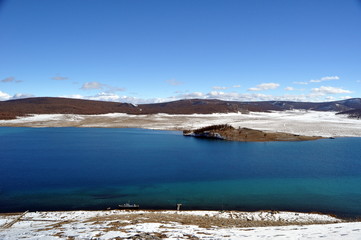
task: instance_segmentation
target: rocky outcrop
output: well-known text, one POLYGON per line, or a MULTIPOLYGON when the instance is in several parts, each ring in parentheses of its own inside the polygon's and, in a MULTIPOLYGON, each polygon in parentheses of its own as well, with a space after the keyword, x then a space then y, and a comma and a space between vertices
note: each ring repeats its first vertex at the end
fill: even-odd
POLYGON ((187 130, 183 131, 183 136, 190 136, 200 138, 204 138, 224 140, 234 141, 251 142, 256 142, 279 141, 302 141, 322 139, 324 137, 314 136, 305 136, 287 133, 279 132, 268 132, 246 128, 235 128, 229 125, 215 125, 195 130, 187 130))
POLYGON ((361 117, 361 109, 353 109, 355 110, 350 110, 337 113, 337 115, 345 115, 349 117, 350 118, 356 119, 360 119, 361 117))
POLYGON ((225 138, 218 133, 216 132, 209 131, 205 131, 201 133, 195 133, 191 131, 183 131, 183 135, 186 136, 190 136, 200 138, 209 138, 213 139, 226 140, 225 138))

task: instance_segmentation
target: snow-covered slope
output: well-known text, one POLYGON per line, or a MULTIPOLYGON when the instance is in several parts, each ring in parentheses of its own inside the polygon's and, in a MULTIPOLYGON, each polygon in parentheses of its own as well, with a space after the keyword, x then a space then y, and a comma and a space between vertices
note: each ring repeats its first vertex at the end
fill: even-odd
MULTIPOLYGON (((83 211, 61 212, 31 212, 26 214, 22 218, 9 228, 0 228, 0 239, 5 240, 32 239, 323 239, 361 239, 361 222, 346 223, 336 218, 326 215, 285 212, 229 212, 207 211, 126 211, 110 210, 112 211, 83 211)), ((0 227, 14 219, 19 215, 0 215, 0 227)))

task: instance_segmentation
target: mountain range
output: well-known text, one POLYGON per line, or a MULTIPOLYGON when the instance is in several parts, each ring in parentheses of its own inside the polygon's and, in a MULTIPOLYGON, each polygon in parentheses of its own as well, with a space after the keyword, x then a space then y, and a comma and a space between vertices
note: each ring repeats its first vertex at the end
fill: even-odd
POLYGON ((136 105, 128 103, 112 102, 88 100, 65 98, 42 97, 30 98, 2 101, 0 103, 0 119, 13 119, 19 116, 23 116, 31 114, 83 114, 87 115, 94 114, 119 113, 136 114, 154 114, 158 113, 175 114, 200 114, 223 113, 239 112, 246 113, 251 111, 256 112, 295 110, 333 111, 339 114, 346 114, 350 117, 356 118, 360 118, 361 114, 361 98, 354 98, 345 100, 326 102, 303 102, 281 101, 266 101, 248 102, 226 101, 214 99, 187 99, 163 103, 143 104, 136 105))

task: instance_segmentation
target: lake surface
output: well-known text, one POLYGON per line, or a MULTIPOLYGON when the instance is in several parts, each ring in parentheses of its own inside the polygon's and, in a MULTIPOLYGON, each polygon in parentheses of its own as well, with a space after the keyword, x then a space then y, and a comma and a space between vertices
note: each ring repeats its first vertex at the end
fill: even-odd
POLYGON ((175 209, 177 203, 182 203, 184 209, 251 210, 273 209, 274 210, 315 211, 349 217, 361 217, 361 138, 343 138, 301 142, 244 143, 199 139, 184 136, 179 132, 136 129, 86 128, 0 128, 0 212, 7 212, 31 210, 61 210, 114 208, 129 201, 140 204, 141 208, 154 209, 175 209))

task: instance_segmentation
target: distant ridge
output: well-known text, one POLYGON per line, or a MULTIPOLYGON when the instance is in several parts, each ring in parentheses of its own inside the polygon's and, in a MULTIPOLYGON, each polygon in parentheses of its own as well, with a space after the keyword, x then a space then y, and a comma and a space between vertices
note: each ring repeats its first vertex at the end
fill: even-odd
POLYGON ((223 113, 240 112, 245 113, 250 111, 257 112, 277 111, 292 110, 292 109, 322 111, 331 111, 340 112, 340 114, 347 114, 351 113, 354 115, 361 112, 361 98, 355 98, 344 100, 328 102, 303 102, 281 101, 235 102, 237 101, 226 101, 214 99, 187 99, 163 103, 145 104, 135 105, 127 103, 112 102, 88 100, 65 98, 43 97, 0 101, 0 119, 13 119, 19 116, 23 116, 31 114, 82 114, 86 115, 95 114, 118 113, 137 114, 154 114, 158 113, 177 114, 200 114, 223 113))

